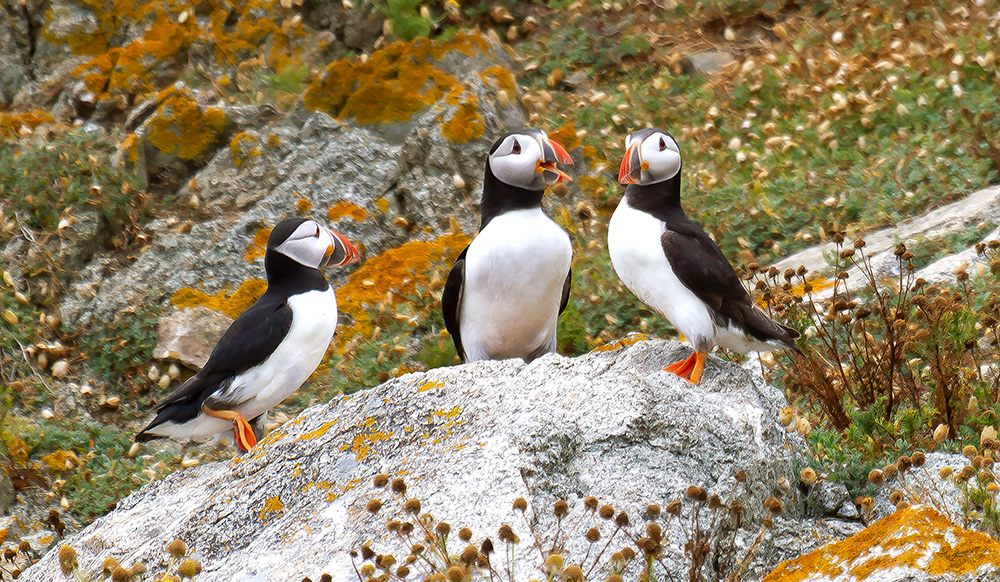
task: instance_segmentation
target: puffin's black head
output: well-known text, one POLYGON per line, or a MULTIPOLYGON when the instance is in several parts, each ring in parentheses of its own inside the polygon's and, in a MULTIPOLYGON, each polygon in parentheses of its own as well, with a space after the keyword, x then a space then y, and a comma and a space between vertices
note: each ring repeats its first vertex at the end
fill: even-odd
POLYGON ((656 183, 671 179, 679 173, 682 165, 678 144, 668 131, 657 128, 646 128, 632 133, 625 140, 626 152, 621 164, 618 179, 621 184, 637 184, 644 185, 656 183))
POLYGON ((354 246, 341 235, 308 218, 291 218, 279 222, 272 230, 267 243, 267 255, 277 253, 307 267, 318 269, 328 266, 340 266, 354 263, 360 260, 360 254, 354 246))
POLYGON ((502 136, 496 141, 489 152, 488 167, 495 177, 502 182, 517 187, 534 191, 543 191, 546 185, 573 180, 569 176, 556 167, 556 162, 573 165, 572 159, 563 146, 549 139, 543 130, 525 129, 502 136))

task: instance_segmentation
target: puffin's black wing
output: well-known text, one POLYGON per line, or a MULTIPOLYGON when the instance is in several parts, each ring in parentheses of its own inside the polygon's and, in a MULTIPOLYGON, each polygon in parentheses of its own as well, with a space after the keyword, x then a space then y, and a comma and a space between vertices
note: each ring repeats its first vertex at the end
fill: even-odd
MULTIPOLYGON (((183 423, 189 421, 201 412, 201 405, 209 398, 225 391, 231 384, 234 378, 249 369, 262 363, 277 347, 290 329, 292 318, 292 310, 285 301, 270 301, 264 297, 241 314, 226 331, 213 350, 204 368, 185 382, 157 405, 158 414, 144 430, 136 435, 136 440, 140 442, 158 437, 144 433, 149 429, 168 421, 183 423)), ((242 399, 215 405, 222 408, 236 406, 242 399)))
POLYGON ((679 233, 668 228, 661 237, 662 248, 671 268, 681 282, 701 300, 709 306, 716 323, 721 325, 736 324, 750 336, 760 341, 778 341, 799 352, 793 340, 800 336, 797 331, 777 323, 754 305, 751 297, 741 283, 737 274, 722 251, 704 231, 692 233, 679 233))
POLYGON ((464 284, 465 259, 468 249, 468 245, 456 260, 449 274, 444 287, 442 297, 442 310, 446 328, 452 337, 459 357, 463 363, 466 359, 461 340, 460 327, 460 316, 464 284))
POLYGON ((570 269, 567 274, 564 284, 561 297, 559 309, 559 315, 563 312, 568 303, 569 296, 571 288, 572 276, 572 270, 570 269))

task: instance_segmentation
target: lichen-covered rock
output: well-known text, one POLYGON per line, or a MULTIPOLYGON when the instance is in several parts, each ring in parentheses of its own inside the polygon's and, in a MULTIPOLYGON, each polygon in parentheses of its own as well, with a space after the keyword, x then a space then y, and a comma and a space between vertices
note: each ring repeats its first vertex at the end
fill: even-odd
POLYGON ((763 582, 840 582, 846 580, 861 582, 894 582, 904 580, 914 582, 946 582, 996 580, 1000 574, 1000 542, 982 533, 966 530, 954 524, 931 508, 924 506, 911 506, 890 515, 850 538, 832 543, 801 557, 782 564, 765 578, 763 582))
MULTIPOLYGON (((530 503, 525 517, 554 534, 553 501, 566 498, 572 517, 583 515, 583 499, 591 494, 632 517, 631 533, 642 536, 645 505, 682 498, 688 485, 698 485, 727 499, 740 469, 750 476, 736 499, 746 504, 746 540, 758 535, 765 497, 783 496, 787 514, 778 517, 784 531, 797 539, 815 523, 802 520, 800 507, 776 486, 778 478, 794 479, 794 457, 804 452, 802 439, 786 434, 776 415, 784 401, 780 392, 737 365, 711 357, 702 383, 696 386, 659 369, 686 349, 676 342, 631 340, 573 359, 550 354, 527 365, 518 360, 484 362, 405 375, 380 386, 312 408, 275 430, 243 457, 172 474, 141 489, 67 543, 76 548, 83 571, 92 570, 110 555, 127 565, 139 559, 148 565, 160 563, 166 543, 179 537, 195 550, 204 567, 198 581, 318 579, 326 571, 337 581, 357 580, 348 552, 369 541, 378 552, 403 552, 386 529, 388 507, 378 516, 365 511, 369 499, 380 494, 371 485, 375 474, 405 477, 408 497, 420 498, 423 509, 454 528, 470 527, 478 543, 509 523, 522 541, 516 547, 516 580, 540 577, 540 559, 524 520, 511 509, 513 500, 522 496, 530 503)), ((746 579, 759 578, 790 554, 766 535, 746 579)), ((676 521, 666 532, 665 562, 682 571, 684 535, 676 521)), ((20 579, 34 581, 57 579, 58 562, 50 553, 20 579)), ((581 533, 569 545, 568 555, 581 557, 587 546, 581 533)))

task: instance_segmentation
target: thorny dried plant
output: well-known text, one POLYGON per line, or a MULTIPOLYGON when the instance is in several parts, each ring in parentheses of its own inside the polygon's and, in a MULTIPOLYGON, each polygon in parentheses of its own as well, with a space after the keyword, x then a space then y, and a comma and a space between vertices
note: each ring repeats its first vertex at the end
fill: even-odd
MULTIPOLYGON (((515 499, 512 509, 524 520, 537 561, 533 564, 547 582, 580 582, 599 579, 614 582, 627 578, 645 581, 657 580, 735 582, 742 578, 761 545, 775 515, 783 513, 785 504, 772 496, 765 501, 766 516, 747 550, 737 551, 736 534, 746 528, 747 507, 737 499, 739 492, 746 492, 747 473, 738 470, 726 501, 698 486, 689 487, 684 498, 671 501, 663 508, 653 503, 646 507, 641 522, 635 522, 625 513, 591 496, 582 500, 582 511, 574 510, 566 500, 556 500, 551 509, 554 522, 531 515, 526 499, 515 499), (684 556, 684 563, 676 564, 677 556, 684 556), (713 572, 705 573, 709 563, 713 572), (681 532, 671 538, 669 532, 681 532)), ((404 479, 376 475, 374 487, 385 490, 386 499, 372 498, 366 505, 367 512, 385 516, 391 543, 402 546, 407 554, 400 562, 392 552, 378 553, 369 544, 349 553, 359 582, 417 579, 433 582, 460 582, 473 579, 487 579, 493 582, 513 582, 517 573, 515 548, 522 541, 510 524, 503 524, 496 533, 497 544, 488 536, 473 544, 474 533, 467 527, 458 529, 426 512, 418 498, 410 496, 404 479)), ((318 579, 330 580, 329 573, 318 579)))
MULTIPOLYGON (((129 568, 123 567, 116 558, 110 556, 104 559, 98 573, 89 573, 80 569, 76 550, 71 545, 62 545, 58 551, 58 559, 61 571, 65 577, 69 577, 78 582, 95 582, 99 580, 109 580, 113 582, 135 582, 148 579, 144 576, 151 571, 141 562, 136 562, 129 568)), ((152 573, 152 582, 180 582, 184 580, 194 581, 202 570, 201 562, 189 555, 186 543, 179 539, 175 539, 166 545, 167 565, 163 570, 152 573)))

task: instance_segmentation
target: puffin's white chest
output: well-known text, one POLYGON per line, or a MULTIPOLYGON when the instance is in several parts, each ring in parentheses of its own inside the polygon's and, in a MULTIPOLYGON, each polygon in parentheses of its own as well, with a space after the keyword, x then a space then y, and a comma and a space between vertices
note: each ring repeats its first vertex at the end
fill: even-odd
POLYGON ((563 286, 571 265, 572 249, 568 235, 538 208, 506 212, 490 221, 471 243, 466 256, 464 288, 460 318, 463 346, 470 361, 529 356, 544 346, 554 350, 556 335, 556 324, 563 286))
POLYGON ((714 326, 707 307, 696 295, 683 285, 671 268, 664 253, 661 240, 665 227, 664 222, 649 214, 631 207, 627 195, 616 209, 609 224, 608 239, 608 248, 613 267, 625 286, 647 306, 665 316, 677 330, 696 345, 714 336, 714 326))
POLYGON ((233 389, 242 390, 248 400, 236 408, 249 420, 281 402, 301 386, 319 365, 333 337, 337 324, 338 313, 335 293, 332 287, 322 291, 311 291, 291 296, 287 301, 293 313, 291 325, 284 339, 273 353, 264 362, 240 375, 233 384, 233 389))

